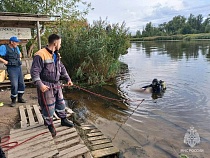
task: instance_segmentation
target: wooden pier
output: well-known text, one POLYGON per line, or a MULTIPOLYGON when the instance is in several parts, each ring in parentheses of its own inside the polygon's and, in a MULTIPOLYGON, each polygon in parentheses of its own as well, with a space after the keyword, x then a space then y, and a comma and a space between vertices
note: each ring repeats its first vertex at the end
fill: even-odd
MULTIPOLYGON (((57 133, 56 137, 52 138, 51 134, 46 126, 44 126, 44 122, 38 106, 36 105, 28 105, 24 106, 20 106, 19 109, 21 119, 20 123, 21 129, 12 129, 10 132, 10 138, 9 142, 18 142, 20 145, 8 151, 8 158, 55 158, 100 158, 104 157, 108 158, 118 158, 119 150, 112 144, 110 139, 103 135, 103 133, 92 124, 85 124, 80 127, 76 128, 70 128, 65 126, 61 126, 60 121, 56 115, 54 115, 54 125, 56 129, 57 133)), ((69 116, 73 111, 67 108, 66 111, 69 116)))

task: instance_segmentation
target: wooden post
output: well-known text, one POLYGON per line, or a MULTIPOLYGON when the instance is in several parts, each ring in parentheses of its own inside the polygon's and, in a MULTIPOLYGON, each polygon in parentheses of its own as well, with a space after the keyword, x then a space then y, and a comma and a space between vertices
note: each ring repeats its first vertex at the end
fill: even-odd
POLYGON ((28 56, 26 48, 26 43, 21 43, 22 49, 22 54, 24 58, 27 58, 28 56))
POLYGON ((37 36, 38 42, 38 48, 40 51, 41 47, 41 43, 40 32, 40 25, 38 20, 37 22, 37 34, 38 38, 37 36))

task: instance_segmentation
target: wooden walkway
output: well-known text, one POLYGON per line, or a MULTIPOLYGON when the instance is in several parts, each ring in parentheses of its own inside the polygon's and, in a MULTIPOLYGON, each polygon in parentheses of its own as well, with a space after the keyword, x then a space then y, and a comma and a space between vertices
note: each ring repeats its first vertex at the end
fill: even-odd
MULTIPOLYGON (((50 158, 54 157, 59 158, 93 158, 89 152, 89 150, 81 139, 77 132, 75 128, 70 128, 65 126, 61 126, 60 120, 56 118, 56 114, 54 117, 54 125, 56 129, 57 133, 55 138, 52 137, 47 127, 43 125, 44 123, 42 116, 39 109, 37 105, 30 106, 29 105, 24 106, 20 106, 19 108, 21 120, 21 129, 12 129, 10 132, 10 142, 16 142, 21 143, 26 140, 30 141, 28 141, 15 148, 8 151, 8 158, 30 158, 34 157, 39 158, 50 158), (30 140, 35 135, 36 137, 30 140), (45 134, 38 135, 42 133, 45 134)), ((67 113, 71 113, 72 110, 66 109, 67 113)))
POLYGON ((114 146, 109 138, 108 138, 98 129, 93 125, 91 124, 84 124, 86 125, 82 125, 81 128, 83 132, 83 137, 82 137, 85 142, 85 143, 89 148, 93 157, 95 158, 106 157, 104 156, 109 156, 113 158, 114 157, 118 157, 119 153, 119 149, 118 149, 115 147, 114 146))
MULTIPOLYGON (((119 150, 111 144, 111 140, 104 136, 102 132, 97 129, 94 125, 90 124, 83 125, 76 130, 76 128, 70 128, 65 126, 61 126, 60 121, 56 115, 54 115, 54 125, 58 134, 53 138, 47 127, 43 125, 44 123, 43 119, 38 106, 36 105, 27 105, 25 106, 20 106, 19 109, 21 119, 20 124, 22 129, 12 129, 10 132, 10 142, 17 142, 22 144, 8 151, 8 158, 70 158, 100 158, 104 157, 109 158, 118 158, 119 150), (27 140, 27 142, 21 143, 27 140)), ((73 111, 70 109, 66 109, 67 114, 70 115, 73 111)))

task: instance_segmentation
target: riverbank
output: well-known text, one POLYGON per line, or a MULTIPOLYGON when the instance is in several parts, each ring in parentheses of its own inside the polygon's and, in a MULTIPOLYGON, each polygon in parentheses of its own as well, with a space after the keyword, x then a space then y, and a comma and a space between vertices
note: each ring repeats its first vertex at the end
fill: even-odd
POLYGON ((147 37, 135 38, 131 38, 130 41, 161 41, 176 40, 183 40, 187 41, 196 40, 210 40, 210 33, 203 33, 199 34, 187 34, 183 35, 181 34, 177 35, 165 36, 159 36, 147 37))

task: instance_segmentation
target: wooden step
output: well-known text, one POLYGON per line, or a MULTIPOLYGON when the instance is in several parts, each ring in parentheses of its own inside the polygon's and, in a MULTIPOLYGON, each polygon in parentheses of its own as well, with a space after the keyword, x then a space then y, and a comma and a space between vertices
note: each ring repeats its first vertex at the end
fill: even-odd
POLYGON ((110 139, 108 139, 98 128, 91 124, 84 124, 86 125, 82 125, 81 128, 84 131, 81 133, 85 133, 85 136, 82 137, 85 139, 83 139, 86 144, 89 148, 91 152, 91 155, 95 158, 106 157, 112 155, 117 156, 119 153, 119 149, 115 148, 110 139))

